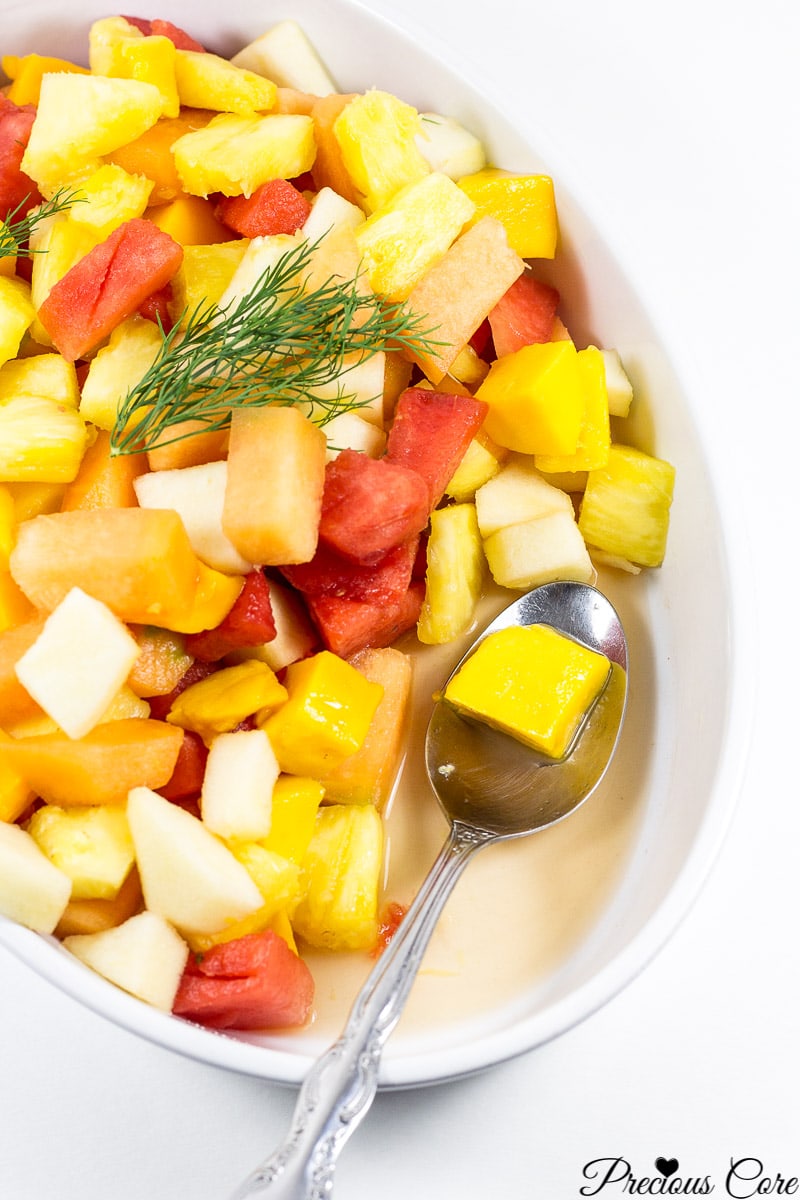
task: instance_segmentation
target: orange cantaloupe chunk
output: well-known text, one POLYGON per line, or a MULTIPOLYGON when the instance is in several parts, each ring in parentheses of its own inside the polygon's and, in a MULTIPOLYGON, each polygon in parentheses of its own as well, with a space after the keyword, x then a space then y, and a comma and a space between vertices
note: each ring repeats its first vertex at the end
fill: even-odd
POLYGON ((138 870, 134 865, 115 897, 104 899, 84 899, 70 900, 54 932, 55 937, 59 939, 76 934, 86 934, 99 932, 119 925, 143 908, 143 899, 138 870))
POLYGON ((228 430, 207 430, 201 421, 188 420, 177 424, 168 431, 168 436, 178 438, 159 446, 157 439, 147 453, 148 466, 151 471, 178 469, 220 460, 225 457, 228 445, 228 430))
POLYGON ((198 563, 181 518, 172 510, 134 508, 82 509, 39 516, 21 525, 10 560, 10 570, 17 584, 39 610, 52 611, 73 586, 79 587, 108 606, 121 620, 134 623, 166 625, 192 606, 199 579, 198 563))
POLYGON ((34 619, 0 633, 0 726, 7 729, 12 728, 19 722, 42 715, 42 709, 22 685, 16 675, 16 665, 22 656, 36 640, 44 627, 44 617, 34 619))
POLYGON ((178 117, 162 118, 137 138, 106 156, 105 161, 114 163, 133 175, 143 175, 153 181, 154 187, 149 199, 152 205, 164 203, 173 199, 182 189, 172 153, 172 146, 177 139, 187 133, 203 128, 217 114, 206 110, 183 108, 178 117))
POLYGON ((117 804, 126 803, 129 790, 136 786, 160 788, 168 782, 173 772, 184 736, 182 729, 150 718, 133 717, 105 722, 98 725, 82 738, 74 739, 60 731, 36 735, 0 743, 0 756, 45 802, 63 806, 117 804))
POLYGON ((325 434, 296 408, 288 405, 235 410, 231 422, 228 467, 222 522, 224 531, 245 559, 257 565, 281 565, 311 561, 316 549, 324 483, 327 443, 325 434))
POLYGON ((317 190, 327 186, 352 203, 360 206, 364 199, 356 188, 344 164, 339 144, 333 131, 334 124, 345 107, 356 98, 356 94, 333 94, 316 100, 311 110, 316 148, 316 156, 312 169, 312 173, 317 190))
POLYGON ((86 450, 75 480, 66 486, 60 511, 70 511, 77 509, 137 506, 138 502, 133 485, 134 479, 148 470, 148 463, 145 454, 111 455, 110 432, 99 429, 95 442, 86 450))

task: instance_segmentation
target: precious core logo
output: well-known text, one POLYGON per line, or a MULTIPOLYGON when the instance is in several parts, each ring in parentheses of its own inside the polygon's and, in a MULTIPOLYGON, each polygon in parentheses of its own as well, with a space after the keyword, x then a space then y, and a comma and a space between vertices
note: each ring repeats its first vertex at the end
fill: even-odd
POLYGON ((583 1178, 586 1182, 578 1190, 582 1197, 623 1195, 632 1196, 705 1196, 715 1192, 718 1184, 724 1195, 740 1200, 769 1195, 776 1196, 793 1196, 800 1193, 800 1179, 794 1175, 786 1175, 778 1171, 769 1172, 763 1162, 756 1157, 731 1158, 715 1183, 710 1174, 686 1174, 681 1172, 678 1158, 658 1156, 654 1161, 655 1173, 635 1174, 630 1162, 623 1157, 594 1159, 583 1166, 583 1178))

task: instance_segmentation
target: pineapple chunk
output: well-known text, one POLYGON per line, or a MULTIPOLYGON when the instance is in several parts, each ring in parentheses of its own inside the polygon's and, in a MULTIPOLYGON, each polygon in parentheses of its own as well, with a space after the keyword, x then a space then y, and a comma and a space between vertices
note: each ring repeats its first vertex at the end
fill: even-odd
POLYGON ((158 89, 149 83, 101 76, 63 73, 44 75, 37 114, 22 162, 22 170, 36 181, 43 195, 51 196, 68 181, 97 168, 101 158, 138 137, 157 122, 162 110, 162 99, 158 89))
POLYGON ((483 431, 479 431, 469 444, 463 457, 446 487, 446 494, 457 501, 472 500, 480 488, 497 474, 508 452, 490 439, 483 431))
POLYGON ((68 876, 52 864, 30 835, 18 825, 0 822, 0 914, 40 933, 49 934, 53 932, 69 902, 72 884, 68 876))
POLYGON ((104 240, 115 228, 129 219, 143 216, 154 186, 153 181, 141 175, 132 175, 119 166, 110 163, 105 164, 79 184, 77 201, 70 210, 69 219, 85 230, 98 243, 104 240))
POLYGON ((472 623, 485 576, 485 560, 475 506, 469 502, 438 509, 431 514, 430 533, 427 550, 426 591, 417 627, 418 639, 425 644, 436 644, 449 641, 465 632, 472 623))
POLYGON ((122 16, 113 16, 97 20, 90 26, 88 39, 89 49, 88 59, 91 72, 95 75, 110 76, 119 76, 123 69, 122 48, 135 40, 141 40, 144 36, 141 31, 122 16))
POLYGON ((330 805, 319 810, 314 834, 303 864, 303 874, 306 891, 292 919, 293 927, 310 945, 331 950, 369 950, 374 947, 378 932, 377 917, 379 883, 383 853, 383 835, 381 817, 372 805, 330 805))
POLYGON ((452 243, 475 211, 474 206, 456 184, 443 174, 429 173, 420 179, 401 188, 386 205, 371 216, 354 232, 369 281, 374 291, 390 301, 406 300, 415 285, 452 243))
POLYGON ((609 414, 613 416, 622 417, 628 417, 633 397, 633 386, 624 369, 619 353, 614 349, 600 351, 604 361, 609 414))
POLYGON ((296 89, 317 96, 325 96, 338 91, 337 87, 303 29, 293 20, 283 20, 273 26, 258 38, 241 49, 231 60, 234 65, 265 76, 279 87, 296 89))
POLYGON ((245 239, 237 239, 229 242, 206 245, 185 246, 182 264, 172 281, 173 299, 169 306, 172 319, 178 324, 190 314, 207 305, 217 305, 228 287, 250 243, 245 239))
POLYGON ((245 729, 218 735, 211 743, 203 781, 200 805, 203 822, 211 831, 226 840, 255 841, 269 834, 271 823, 271 799, 274 786, 280 772, 276 758, 266 734, 260 729, 245 729))
POLYGON ((231 843, 230 848, 235 857, 245 868, 260 890, 265 902, 258 914, 258 918, 264 928, 279 910, 293 910, 301 896, 300 868, 297 863, 267 848, 258 841, 240 842, 231 843))
POLYGON ((589 473, 578 522, 581 533, 590 546, 639 566, 655 567, 661 565, 665 553, 670 511, 674 489, 675 469, 670 463, 628 446, 613 443, 606 467, 589 473))
POLYGON ((162 103, 161 116, 175 119, 179 114, 181 105, 176 75, 176 64, 177 52, 174 44, 169 38, 161 36, 146 36, 141 38, 125 39, 120 43, 115 75, 148 83, 156 87, 160 94, 162 103))
POLYGON ((134 862, 134 850, 124 807, 116 805, 63 807, 47 804, 37 810, 28 823, 27 830, 53 864, 69 876, 72 882, 71 899, 111 899, 117 895, 134 862))
POLYGON ((592 563, 571 511, 554 511, 544 515, 518 524, 505 526, 484 540, 484 549, 491 573, 496 582, 504 587, 526 591, 545 583, 566 579, 589 583, 595 574, 592 563))
POLYGON ((421 127, 416 137, 417 147, 432 169, 447 175, 455 181, 466 175, 481 171, 486 165, 486 157, 483 145, 479 139, 453 118, 434 113, 420 113, 421 127))
POLYGON ((13 398, 26 397, 46 398, 61 405, 77 409, 80 396, 75 365, 56 353, 44 353, 11 361, 0 367, 0 406, 13 398))
POLYGON ((0 480, 15 482, 28 481, 55 484, 71 482, 77 474, 87 443, 87 430, 82 416, 72 408, 44 398, 23 395, 0 405, 0 480))
POLYGON ((15 670, 19 680, 44 711, 72 738, 81 738, 98 723, 124 683, 138 656, 138 645, 123 623, 103 604, 77 587, 73 587, 48 617, 39 636, 17 662, 15 670))
MULTIPOLYGON (((91 230, 71 220, 69 212, 59 212, 44 220, 33 232, 30 242, 32 254, 31 281, 31 297, 34 308, 38 311, 55 283, 60 279, 97 243, 91 230)), ((52 346, 52 339, 37 316, 31 327, 31 336, 42 346, 52 346)))
POLYGON ((203 129, 188 133, 177 139, 172 148, 176 167, 185 191, 193 195, 207 196, 214 191, 226 195, 251 195, 262 183, 275 178, 296 178, 311 168, 316 152, 312 117, 296 114, 241 115, 224 113, 212 119, 203 129))
POLYGON ((118 411, 128 392, 143 376, 153 363, 162 344, 162 336, 155 323, 136 315, 122 321, 112 333, 106 345, 99 350, 91 362, 82 391, 80 403, 80 415, 100 428, 109 431, 114 428, 118 411))
POLYGON ((573 512, 572 503, 569 496, 545 480, 535 467, 532 457, 514 454, 488 482, 477 490, 475 497, 478 522, 482 537, 487 538, 503 527, 517 524, 558 511, 567 512, 572 518, 573 512))
POLYGON ((178 49, 175 59, 175 72, 180 104, 185 107, 197 108, 232 114, 248 115, 271 110, 275 105, 278 91, 275 83, 258 74, 242 68, 223 58, 210 53, 178 49))
POLYGON ((333 131, 340 150, 343 164, 354 186, 362 197, 365 210, 370 214, 385 206, 401 188, 422 178, 430 172, 430 166, 420 151, 415 140, 422 128, 419 114, 414 108, 388 93, 372 89, 350 101, 335 121, 333 131))
POLYGON ((33 322, 35 315, 35 309, 31 299, 31 291, 29 285, 20 279, 0 276, 0 366, 15 357, 25 334, 33 322))
POLYGON ((188 946, 167 921, 150 911, 144 911, 127 919, 121 925, 89 934, 73 934, 64 939, 64 946, 87 966, 103 977, 134 996, 166 1012, 171 1011, 188 956, 188 946))

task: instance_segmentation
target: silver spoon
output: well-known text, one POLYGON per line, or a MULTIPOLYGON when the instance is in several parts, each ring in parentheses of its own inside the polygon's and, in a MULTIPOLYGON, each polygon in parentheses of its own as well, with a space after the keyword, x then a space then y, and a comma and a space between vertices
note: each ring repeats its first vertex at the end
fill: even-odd
POLYGON ((368 1111, 377 1090, 380 1059, 384 1045, 398 1021, 429 940, 447 898, 472 855, 486 845, 536 832, 571 814, 598 785, 615 750, 623 718, 627 692, 627 646, 620 620, 610 602, 594 588, 574 581, 542 585, 511 604, 480 634, 464 659, 488 633, 513 625, 548 624, 607 656, 613 665, 603 691, 589 712, 566 755, 557 762, 488 727, 460 718, 450 705, 438 699, 428 727, 425 750, 427 770, 434 789, 451 826, 449 836, 387 949, 383 952, 357 998, 342 1036, 317 1060, 301 1086, 291 1127, 283 1144, 238 1189, 230 1200, 326 1200, 332 1195, 334 1170, 339 1152, 368 1111))

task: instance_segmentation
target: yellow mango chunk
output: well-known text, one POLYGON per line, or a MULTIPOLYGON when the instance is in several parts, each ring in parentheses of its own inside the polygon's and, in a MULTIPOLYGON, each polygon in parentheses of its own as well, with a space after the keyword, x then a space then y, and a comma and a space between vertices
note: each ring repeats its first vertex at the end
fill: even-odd
POLYGON ((487 636, 446 686, 444 697, 459 713, 487 724, 531 746, 550 758, 559 759, 567 752, 584 716, 608 678, 610 665, 606 656, 586 647, 547 625, 537 624, 500 630, 487 636))
POLYGON ((558 225, 552 178, 538 174, 514 175, 491 167, 474 174, 462 177, 457 184, 475 205, 475 220, 488 216, 494 217, 505 227, 510 246, 523 258, 554 258, 558 238, 558 225))
POLYGON ((383 693, 382 686, 367 679, 352 665, 329 651, 322 652, 288 666, 285 679, 288 696, 286 703, 272 715, 259 723, 268 735, 282 771, 297 775, 322 779, 347 756, 353 754, 362 746, 383 693))
POLYGON ((416 109, 388 93, 373 89, 354 98, 345 106, 333 125, 333 132, 340 149, 343 164, 354 186, 363 199, 363 206, 368 213, 374 212, 388 202, 400 188, 421 178, 430 172, 430 166, 419 150, 415 139, 422 131, 422 122, 416 109))
POLYGON ((561 341, 526 346, 495 361, 475 395, 490 406, 482 428, 494 441, 511 450, 529 454, 572 455, 576 451, 585 413, 585 396, 575 348, 571 341, 561 341))
POLYGON ((555 455, 537 454, 535 458, 536 468, 546 473, 578 472, 594 470, 605 466, 608 460, 610 441, 609 407, 603 355, 596 347, 591 346, 577 352, 577 362, 584 395, 584 415, 575 452, 571 455, 555 455))
POLYGON ((270 832, 266 838, 260 839, 260 845, 278 855, 299 865, 302 861, 310 843, 314 830, 316 814, 324 794, 323 784, 311 778, 288 775, 281 775, 276 782, 272 794, 272 812, 270 832))
POLYGON ((181 104, 176 75, 176 48, 169 38, 161 36, 146 36, 138 38, 121 39, 115 64, 114 74, 126 78, 137 80, 151 84, 158 90, 162 100, 161 116, 173 119, 179 115, 181 104))
POLYGON ((21 57, 9 55, 3 56, 2 63, 3 70, 12 81, 7 93, 8 99, 17 105, 38 104, 43 75, 55 72, 89 74, 87 69, 69 61, 56 57, 32 53, 21 57))
POLYGON ((401 188, 386 205, 377 211, 355 230, 355 237, 369 282, 375 292, 391 301, 405 300, 419 281, 450 246, 475 211, 475 206, 448 176, 433 172, 401 188))
POLYGON ((221 669, 185 689, 175 700, 166 719, 169 723, 198 733, 205 739, 233 730, 247 718, 264 710, 271 711, 286 700, 287 692, 267 664, 256 660, 248 660, 234 666, 221 669))
POLYGON ((380 871, 382 866, 383 836, 381 817, 372 805, 328 805, 319 810, 313 839, 303 865, 305 894, 291 921, 296 932, 311 945, 330 950, 371 950, 376 943, 378 928, 377 914, 380 871))
POLYGON ((172 148, 175 163, 184 191, 201 197, 217 191, 227 195, 251 195, 262 183, 275 178, 295 178, 311 168, 316 152, 312 118, 301 114, 242 115, 222 113, 201 129, 186 134, 176 140, 172 148))
POLYGON ((231 231, 216 219, 212 202, 202 197, 179 194, 174 200, 153 209, 148 215, 149 219, 160 229, 182 245, 207 245, 217 243, 224 243, 231 239, 231 231))

